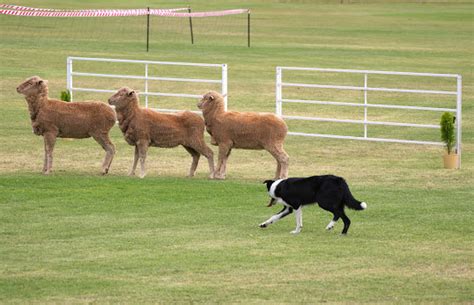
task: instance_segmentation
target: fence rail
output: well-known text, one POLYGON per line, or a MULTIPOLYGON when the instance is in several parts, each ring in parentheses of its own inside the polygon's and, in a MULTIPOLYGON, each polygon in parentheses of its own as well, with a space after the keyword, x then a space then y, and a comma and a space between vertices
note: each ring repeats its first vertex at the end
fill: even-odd
MULTIPOLYGON (((71 94, 71 101, 73 98, 73 92, 87 92, 110 93, 115 93, 117 88, 113 89, 95 88, 83 88, 74 86, 74 76, 86 76, 102 78, 127 79, 140 80, 144 80, 144 91, 138 94, 145 96, 145 107, 149 107, 148 96, 174 97, 193 98, 201 98, 202 95, 183 93, 159 92, 149 91, 149 81, 163 81, 176 82, 199 83, 213 83, 221 85, 221 92, 224 97, 225 109, 227 109, 227 64, 221 64, 192 63, 182 62, 173 62, 155 61, 135 60, 96 58, 74 57, 67 57, 67 88, 71 94), (148 68, 153 65, 182 66, 210 68, 221 68, 221 79, 204 79, 186 78, 150 76, 148 68), (123 63, 140 64, 144 65, 144 71, 143 75, 107 74, 98 73, 78 72, 73 70, 73 63, 76 61, 103 62, 114 63, 123 63)), ((176 109, 157 108, 158 111, 173 112, 180 111, 176 109)))
POLYGON ((300 67, 276 67, 276 114, 285 119, 317 121, 326 122, 357 124, 364 124, 364 132, 363 136, 353 136, 315 133, 289 132, 290 135, 344 139, 399 143, 434 145, 443 145, 443 142, 438 142, 418 140, 410 140, 390 138, 377 138, 368 136, 368 127, 371 125, 440 129, 439 125, 392 122, 370 121, 368 117, 368 108, 374 108, 416 110, 438 112, 451 112, 455 113, 456 119, 456 150, 459 155, 459 168, 461 164, 461 141, 462 103, 462 75, 409 72, 382 71, 364 70, 342 69, 309 68, 300 67), (434 90, 422 90, 399 88, 388 88, 368 87, 368 81, 369 75, 385 75, 452 78, 456 79, 456 87, 454 91, 434 90), (418 94, 428 94, 450 96, 456 96, 456 108, 450 108, 396 105, 383 104, 379 103, 375 104, 370 104, 368 100, 368 92, 388 92, 418 94), (355 120, 288 115, 283 115, 283 103, 293 103, 336 106, 364 107, 364 120, 355 120), (364 86, 359 86, 297 83, 283 82, 283 71, 300 71, 360 74, 364 76, 364 86), (354 103, 330 101, 295 99, 287 99, 283 98, 283 87, 317 88, 323 89, 362 91, 364 95, 364 103, 354 103))

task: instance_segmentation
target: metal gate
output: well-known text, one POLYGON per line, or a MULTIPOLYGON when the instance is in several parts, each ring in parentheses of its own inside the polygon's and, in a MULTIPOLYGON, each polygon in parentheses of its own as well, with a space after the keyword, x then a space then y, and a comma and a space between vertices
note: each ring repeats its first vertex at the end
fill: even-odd
POLYGON ((308 68, 299 67, 276 67, 276 114, 285 119, 307 120, 314 121, 359 124, 364 124, 364 132, 363 136, 354 136, 327 134, 292 132, 287 133, 293 135, 330 138, 387 142, 419 144, 438 145, 443 145, 443 142, 437 142, 417 140, 407 140, 401 139, 368 137, 368 128, 372 125, 379 125, 400 127, 434 128, 439 130, 440 125, 416 124, 397 122, 391 122, 371 121, 369 118, 368 108, 402 109, 411 110, 418 110, 438 112, 451 112, 455 113, 456 119, 456 150, 461 158, 461 154, 462 82, 462 75, 402 72, 338 69, 308 68), (430 90, 400 89, 396 88, 381 88, 369 86, 369 75, 389 75, 446 78, 456 79, 456 89, 452 91, 430 90), (423 94, 447 95, 456 96, 456 108, 444 108, 413 106, 394 105, 377 103, 378 104, 369 103, 367 93, 372 91, 423 94), (283 112, 283 103, 298 103, 322 105, 358 107, 364 107, 364 120, 352 120, 342 119, 284 115, 283 112), (321 72, 362 74, 364 77, 364 82, 363 86, 355 86, 318 84, 292 83, 283 81, 283 72, 288 70, 321 72), (283 87, 318 88, 340 90, 355 90, 363 92, 364 98, 364 103, 355 103, 328 101, 293 99, 287 99, 283 97, 283 87))
MULTIPOLYGON (((71 94, 71 101, 73 98, 73 92, 77 91, 109 93, 114 93, 117 91, 112 89, 88 88, 74 87, 73 76, 88 76, 104 78, 144 80, 144 92, 139 92, 139 94, 145 96, 145 107, 149 108, 148 97, 153 96, 177 97, 190 98, 201 98, 202 95, 183 93, 152 92, 148 90, 149 86, 149 81, 162 81, 177 82, 200 83, 212 83, 221 84, 221 93, 224 97, 225 109, 227 109, 227 64, 210 64, 198 63, 176 62, 149 61, 141 60, 108 59, 104 58, 94 58, 72 57, 67 57, 67 88, 71 94), (205 79, 166 77, 161 77, 154 75, 149 75, 149 67, 153 65, 181 66, 200 67, 212 67, 221 69, 221 79, 205 79), (73 61, 107 62, 112 63, 126 63, 143 64, 143 75, 138 75, 104 74, 96 73, 78 72, 73 70, 73 61)), ((172 112, 179 111, 175 109, 167 109, 157 108, 158 111, 172 112)))

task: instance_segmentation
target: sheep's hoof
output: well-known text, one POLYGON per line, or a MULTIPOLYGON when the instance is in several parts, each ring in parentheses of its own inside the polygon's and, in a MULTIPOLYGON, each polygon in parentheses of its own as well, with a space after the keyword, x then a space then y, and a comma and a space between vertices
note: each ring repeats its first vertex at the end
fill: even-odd
POLYGON ((225 176, 220 175, 216 175, 215 174, 214 179, 219 180, 225 180, 225 176))
POLYGON ((43 173, 44 175, 48 175, 52 172, 48 170, 46 171, 44 171, 43 173))
POLYGON ((128 176, 135 176, 135 172, 130 172, 129 171, 128 176))
POLYGON ((102 175, 107 175, 108 173, 108 169, 103 169, 102 171, 102 175))
POLYGON ((139 178, 142 179, 145 177, 145 174, 140 174, 139 178))

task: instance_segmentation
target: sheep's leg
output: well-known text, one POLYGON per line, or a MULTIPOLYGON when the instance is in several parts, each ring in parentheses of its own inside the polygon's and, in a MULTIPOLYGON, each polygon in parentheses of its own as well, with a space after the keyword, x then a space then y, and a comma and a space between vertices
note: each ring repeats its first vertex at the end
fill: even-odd
POLYGON ((289 156, 284 150, 282 146, 279 150, 277 162, 279 163, 280 167, 279 179, 284 179, 288 178, 289 157, 289 156))
POLYGON ((106 152, 106 155, 103 162, 102 169, 102 174, 104 175, 108 173, 109 169, 115 153, 115 147, 111 141, 108 135, 109 134, 101 134, 99 135, 93 135, 94 140, 99 143, 106 152))
POLYGON ((190 170, 188 176, 189 177, 193 177, 197 168, 200 156, 200 153, 193 149, 194 148, 184 146, 184 147, 191 155, 193 159, 190 170))
POLYGON ((135 175, 135 171, 137 166, 139 153, 138 152, 138 147, 136 144, 134 152, 134 160, 131 168, 128 174, 129 176, 133 176, 135 175))
POLYGON ((44 139, 44 160, 42 172, 44 174, 46 172, 47 168, 47 159, 48 161, 46 146, 46 142, 44 139))
POLYGON ((149 145, 142 142, 139 142, 137 146, 138 148, 139 159, 141 168, 140 178, 144 178, 146 174, 145 162, 147 154, 148 146, 149 145))
POLYGON ((289 155, 282 149, 281 148, 282 155, 281 153, 282 158, 280 162, 281 166, 280 178, 283 179, 284 179, 288 178, 289 164, 289 155))
POLYGON ((232 149, 229 149, 229 150, 226 155, 225 161, 223 165, 224 168, 223 169, 224 176, 225 178, 226 170, 227 161, 231 153, 232 149))
POLYGON ((51 133, 46 133, 43 135, 44 139, 45 149, 45 163, 43 169, 43 174, 47 175, 50 174, 52 166, 53 158, 53 152, 56 140, 56 135, 57 134, 49 132, 51 133))
POLYGON ((231 149, 231 145, 222 143, 220 143, 219 146, 218 164, 217 169, 215 176, 216 179, 225 179, 226 171, 226 165, 228 157, 230 154, 231 149))
POLYGON ((278 177, 279 178, 281 174, 281 164, 277 159, 277 167, 275 175, 275 177, 278 177))
POLYGON ((203 139, 199 144, 198 146, 194 147, 194 150, 203 155, 207 158, 209 166, 209 172, 210 170, 209 178, 212 179, 214 178, 215 171, 214 166, 213 152, 205 143, 203 139))
POLYGON ((275 179, 284 179, 288 177, 288 173, 289 157, 287 153, 284 150, 282 146, 274 146, 276 147, 267 148, 266 150, 276 159, 277 163, 277 169, 275 177, 275 179))

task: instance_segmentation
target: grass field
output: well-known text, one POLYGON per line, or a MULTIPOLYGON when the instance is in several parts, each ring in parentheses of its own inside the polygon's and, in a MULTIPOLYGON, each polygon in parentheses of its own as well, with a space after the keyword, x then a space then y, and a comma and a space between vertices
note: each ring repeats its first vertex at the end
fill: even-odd
MULTIPOLYGON (((245 17, 226 20, 196 21, 196 45, 190 45, 188 30, 177 21, 152 20, 151 52, 145 53, 144 19, 69 20, 21 18, 0 15, 0 101, 2 108, 0 115, 0 304, 162 303, 329 304, 375 303, 380 304, 472 304, 474 300, 473 212, 474 184, 474 111, 473 38, 474 2, 403 1, 369 1, 340 5, 340 1, 185 1, 133 1, 49 1, 41 1, 41 7, 88 8, 175 7, 190 4, 194 11, 247 7, 252 8, 252 48, 246 48, 245 17), (195 178, 185 178, 191 159, 183 149, 151 149, 147 160, 148 174, 145 180, 126 176, 134 150, 125 143, 118 128, 113 128, 112 139, 118 149, 109 176, 99 176, 103 152, 93 140, 59 140, 56 147, 52 176, 42 176, 43 139, 32 134, 25 101, 14 89, 27 76, 38 75, 49 80, 50 96, 57 97, 66 86, 66 56, 77 56, 219 63, 229 64, 229 109, 274 112, 274 70, 277 65, 462 74, 463 78, 463 153, 461 170, 442 169, 442 148, 438 147, 294 137, 287 138, 286 149, 290 155, 290 176, 332 173, 346 178, 355 196, 369 204, 364 212, 347 211, 352 223, 348 236, 340 237, 341 223, 331 233, 323 230, 332 216, 314 206, 304 209, 304 231, 295 237, 288 233, 296 226, 293 215, 262 231, 257 225, 278 210, 265 208, 267 197, 262 181, 273 176, 275 163, 265 151, 232 151, 226 181, 208 181, 206 161, 202 159, 195 178)), ((291 124, 290 128, 358 132, 338 126, 291 124)), ((399 129, 398 136, 438 140, 437 134, 399 129)), ((295 113, 315 112, 323 117, 335 110, 296 108, 295 113)), ((392 103, 429 103, 423 100, 407 101, 404 96, 390 96, 392 103)), ((437 124, 439 119, 422 113, 423 123, 437 124)), ((416 85, 397 78, 393 86, 416 85)), ((36 1, 20 1, 17 5, 40 6, 36 1)), ((414 119, 404 113, 396 113, 395 119, 414 119)), ((391 118, 386 112, 375 113, 377 119, 391 118)), ((442 86, 421 80, 431 89, 442 86)), ((351 110, 343 109, 342 116, 351 116, 351 110)), ((188 108, 195 110, 195 101, 191 101, 188 108)), ((394 131, 376 130, 383 135, 394 131)), ((76 98, 95 98, 85 94, 76 98)), ((305 80, 311 76, 294 76, 305 80)))

